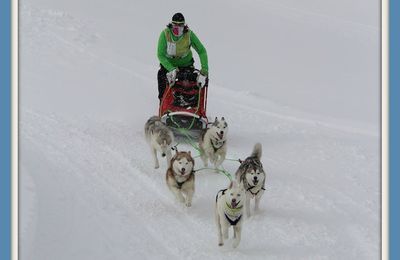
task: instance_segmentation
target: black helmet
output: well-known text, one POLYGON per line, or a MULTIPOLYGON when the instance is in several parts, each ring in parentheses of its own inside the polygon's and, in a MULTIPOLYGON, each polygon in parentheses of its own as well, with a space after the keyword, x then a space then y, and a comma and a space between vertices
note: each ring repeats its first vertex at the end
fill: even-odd
POLYGON ((172 18, 172 23, 179 24, 183 24, 185 23, 185 19, 182 13, 175 13, 172 18))

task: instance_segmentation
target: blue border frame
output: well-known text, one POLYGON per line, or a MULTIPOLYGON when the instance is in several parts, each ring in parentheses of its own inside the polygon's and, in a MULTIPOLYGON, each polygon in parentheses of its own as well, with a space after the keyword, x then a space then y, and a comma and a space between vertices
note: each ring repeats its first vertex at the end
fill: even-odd
POLYGON ((0 135, 0 207, 1 211, 0 218, 0 259, 11 259, 11 0, 0 0, 0 33, 1 37, 0 54, 0 135))
POLYGON ((400 152, 400 126, 399 122, 400 100, 400 53, 399 49, 400 45, 400 18, 399 14, 400 8, 400 1, 396 0, 390 0, 389 7, 389 75, 389 219, 389 258, 394 260, 396 259, 400 259, 400 250, 399 243, 400 223, 399 200, 400 196, 399 192, 400 182, 400 160, 399 156, 400 152))

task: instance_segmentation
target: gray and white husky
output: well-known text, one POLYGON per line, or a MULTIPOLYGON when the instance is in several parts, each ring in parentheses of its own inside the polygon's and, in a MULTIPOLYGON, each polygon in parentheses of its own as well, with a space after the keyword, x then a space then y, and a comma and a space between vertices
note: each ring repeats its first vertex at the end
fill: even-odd
POLYGON ((156 170, 159 166, 159 163, 157 155, 157 150, 161 155, 162 157, 166 157, 168 166, 172 156, 171 149, 174 142, 174 136, 172 131, 160 121, 160 117, 156 116, 151 116, 153 117, 149 118, 145 125, 145 136, 150 146, 153 156, 156 170))
POLYGON ((217 169, 219 165, 220 166, 225 159, 227 151, 227 141, 228 125, 223 116, 220 120, 216 117, 212 125, 204 131, 202 133, 200 137, 199 144, 200 151, 202 160, 205 166, 208 167, 208 159, 217 169))
POLYGON ((234 232, 234 240, 232 245, 235 249, 239 245, 241 238, 241 232, 243 220, 243 206, 245 203, 245 191, 242 184, 237 183, 234 179, 230 184, 229 188, 222 190, 218 192, 216 197, 215 212, 215 217, 217 226, 218 234, 218 245, 223 247, 224 243, 224 239, 228 239, 229 233, 229 229, 232 225, 234 232))
POLYGON ((191 206, 193 196, 195 187, 194 164, 194 160, 191 155, 191 152, 179 152, 177 151, 171 161, 168 169, 166 173, 166 181, 168 187, 175 196, 179 202, 185 203, 187 207, 191 206))
POLYGON ((262 153, 262 147, 260 143, 258 143, 254 146, 252 154, 243 161, 236 172, 236 180, 242 184, 246 192, 246 201, 245 206, 247 218, 250 216, 250 202, 251 198, 255 198, 255 211, 258 211, 260 199, 263 194, 265 189, 265 185, 266 175, 264 171, 263 166, 260 160, 262 153))

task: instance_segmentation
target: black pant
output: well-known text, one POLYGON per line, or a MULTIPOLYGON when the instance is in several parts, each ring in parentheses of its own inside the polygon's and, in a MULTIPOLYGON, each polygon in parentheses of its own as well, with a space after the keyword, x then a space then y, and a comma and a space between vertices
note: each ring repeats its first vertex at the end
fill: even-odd
POLYGON ((158 97, 161 102, 161 100, 163 95, 167 84, 167 80, 166 73, 168 72, 167 69, 160 64, 160 68, 158 71, 158 76, 157 74, 158 82, 158 97))
MULTIPOLYGON (((158 79, 158 93, 159 91, 158 97, 160 101, 160 103, 167 85, 167 79, 166 74, 168 73, 167 69, 160 64, 160 68, 158 71, 157 77, 158 79)), ((193 63, 194 65, 194 61, 192 58, 192 62, 191 65, 184 67, 179 67, 182 68, 194 68, 193 63)))

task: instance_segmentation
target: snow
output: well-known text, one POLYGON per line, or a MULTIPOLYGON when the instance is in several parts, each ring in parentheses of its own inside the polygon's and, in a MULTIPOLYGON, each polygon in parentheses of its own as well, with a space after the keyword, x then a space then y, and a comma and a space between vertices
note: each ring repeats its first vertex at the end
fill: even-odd
MULTIPOLYGON (((157 1, 21 0, 20 5, 20 209, 20 259, 326 259, 380 259, 380 174, 379 1, 338 0, 334 1, 253 0, 217 1, 157 1), (191 208, 186 208, 175 201, 165 183, 166 161, 160 160, 161 167, 155 171, 143 130, 144 122, 158 110, 156 74, 158 67, 156 44, 160 32, 175 11, 182 11, 188 23, 205 45, 209 56, 210 78, 208 117, 224 116, 229 124, 228 159, 246 158, 257 141, 263 144, 262 161, 267 172, 266 190, 260 204, 261 210, 245 220, 240 246, 233 250, 230 240, 222 248, 218 246, 213 212, 216 192, 229 184, 225 175, 209 171, 200 171, 196 177, 196 190, 191 208)), ((239 166, 237 162, 226 160, 223 167, 233 174, 239 166)), ((198 152, 188 144, 180 144, 180 149, 198 152)), ((196 157, 196 169, 204 166, 196 157)))

